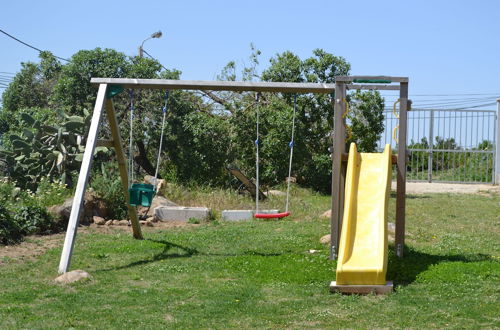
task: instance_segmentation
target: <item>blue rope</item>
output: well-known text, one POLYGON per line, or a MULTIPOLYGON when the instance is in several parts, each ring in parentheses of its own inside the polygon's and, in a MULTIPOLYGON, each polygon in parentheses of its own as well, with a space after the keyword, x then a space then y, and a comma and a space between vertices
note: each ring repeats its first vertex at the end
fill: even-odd
POLYGON ((164 99, 165 101, 164 106, 162 110, 163 110, 163 113, 166 113, 168 111, 167 104, 169 96, 170 91, 168 89, 165 93, 164 99))

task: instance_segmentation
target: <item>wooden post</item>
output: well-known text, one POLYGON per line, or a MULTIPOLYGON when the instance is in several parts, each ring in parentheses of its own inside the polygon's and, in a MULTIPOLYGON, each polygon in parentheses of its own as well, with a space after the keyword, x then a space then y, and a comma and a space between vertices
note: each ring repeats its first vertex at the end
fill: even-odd
POLYGON ((406 188, 406 169, 407 147, 407 120, 408 98, 408 82, 400 82, 400 102, 399 125, 398 151, 397 164, 397 175, 396 210, 396 219, 395 242, 396 255, 399 257, 403 257, 403 253, 405 240, 405 210, 406 188))
POLYGON ((342 224, 345 174, 343 170, 342 158, 342 154, 346 152, 345 143, 345 137, 346 129, 343 114, 345 110, 345 99, 346 89, 345 84, 341 82, 337 82, 335 86, 334 113, 334 136, 333 143, 332 166, 331 217, 331 231, 330 254, 330 259, 336 259, 338 254, 339 243, 342 224))
POLYGON ((58 271, 61 274, 67 272, 69 268, 80 218, 82 214, 83 208, 84 197, 90 171, 98 134, 108 86, 107 84, 101 84, 99 87, 95 106, 90 127, 77 184, 74 197, 66 234, 58 271))
POLYGON ((496 99, 497 105, 497 111, 495 125, 496 134, 495 143, 495 156, 494 165, 495 163, 494 174, 493 183, 496 184, 500 185, 500 99, 496 99))
POLYGON ((106 109, 107 117, 109 122, 112 135, 113 146, 116 152, 116 156, 119 167, 121 182, 123 187, 128 209, 128 214, 132 225, 133 233, 133 237, 137 239, 143 239, 140 225, 138 219, 137 213, 135 208, 130 205, 130 197, 128 191, 128 175, 127 171, 125 155, 123 150, 123 146, 119 130, 119 127, 112 99, 106 99, 106 109))

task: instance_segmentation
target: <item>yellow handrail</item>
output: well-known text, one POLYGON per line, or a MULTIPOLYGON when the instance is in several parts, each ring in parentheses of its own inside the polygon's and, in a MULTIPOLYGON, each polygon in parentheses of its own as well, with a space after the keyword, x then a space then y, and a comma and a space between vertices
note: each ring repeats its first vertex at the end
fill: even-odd
MULTIPOLYGON (((342 116, 342 117, 344 120, 347 116, 350 110, 349 104, 345 98, 343 98, 343 102, 345 103, 345 108, 346 108, 342 116)), ((350 140, 352 137, 352 130, 350 126, 346 124, 347 140, 350 140)))
MULTIPOLYGON (((392 134, 392 139, 396 142, 394 143, 398 144, 398 139, 397 132, 399 128, 399 124, 397 124, 394 128, 392 134)), ((397 104, 400 103, 400 99, 399 98, 394 102, 393 109, 393 113, 396 118, 399 119, 399 115, 397 111, 397 104)))

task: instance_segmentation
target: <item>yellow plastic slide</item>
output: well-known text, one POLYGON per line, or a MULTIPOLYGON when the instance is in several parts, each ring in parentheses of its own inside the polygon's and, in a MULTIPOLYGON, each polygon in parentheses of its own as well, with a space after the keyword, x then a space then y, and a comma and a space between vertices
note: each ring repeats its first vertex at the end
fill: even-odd
POLYGON ((390 145, 386 145, 383 153, 358 153, 355 143, 351 143, 349 154, 345 187, 345 199, 343 221, 339 249, 339 254, 336 275, 336 285, 386 285, 386 279, 388 251, 387 234, 387 214, 392 172, 391 155, 390 145))

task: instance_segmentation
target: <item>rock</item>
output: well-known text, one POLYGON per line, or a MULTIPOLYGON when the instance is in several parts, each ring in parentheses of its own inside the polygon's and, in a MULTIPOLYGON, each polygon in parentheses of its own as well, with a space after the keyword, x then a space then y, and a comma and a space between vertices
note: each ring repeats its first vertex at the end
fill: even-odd
MULTIPOLYGON (((160 194, 165 186, 166 185, 166 181, 163 179, 157 179, 156 192, 158 194, 160 194)), ((144 182, 150 184, 155 185, 155 180, 154 176, 146 175, 144 178, 144 182)))
POLYGON ((297 181, 296 177, 287 177, 285 180, 286 183, 290 182, 291 183, 296 183, 297 181))
POLYGON ((329 211, 325 211, 321 216, 322 217, 330 218, 331 216, 331 210, 327 210, 329 211))
POLYGON ((120 225, 120 220, 112 220, 112 223, 110 224, 115 225, 120 225))
POLYGON ((286 196, 286 193, 282 191, 276 190, 270 190, 264 193, 267 196, 286 196))
POLYGON ((121 226, 127 226, 129 225, 129 221, 127 220, 119 220, 118 224, 121 226))
POLYGON ((395 234, 395 223, 389 222, 388 225, 388 233, 391 234, 395 234))
POLYGON ((56 278, 55 282, 62 284, 67 284, 71 283, 85 279, 90 279, 92 278, 90 274, 82 270, 75 270, 63 274, 56 278))
POLYGON ((158 222, 158 219, 153 216, 149 217, 145 220, 147 221, 152 222, 158 222))
POLYGON ((143 220, 141 220, 140 219, 139 224, 144 226, 147 225, 147 221, 143 220))
POLYGON ((99 199, 98 201, 97 198, 94 202, 93 209, 93 215, 105 218, 108 217, 109 213, 108 209, 104 201, 99 199))
POLYGON ((141 216, 148 215, 146 216, 150 217, 154 216, 154 210, 156 207, 167 206, 177 206, 177 204, 173 202, 162 196, 155 196, 152 201, 151 205, 148 212, 148 207, 139 206, 138 209, 138 214, 141 216))
MULTIPOLYGON (((85 193, 84 200, 83 212, 81 220, 81 224, 89 224, 93 216, 106 217, 109 213, 105 204, 103 201, 97 198, 90 191, 85 193)), ((68 222, 73 204, 73 197, 70 197, 61 204, 52 206, 48 208, 48 212, 53 215, 60 224, 66 225, 68 222)))
POLYGON ((146 221, 146 226, 150 227, 154 227, 154 226, 153 222, 149 221, 146 221))
POLYGON ((113 224, 113 220, 107 220, 105 223, 105 225, 109 226, 113 224))
POLYGON ((320 243, 325 244, 329 244, 331 240, 331 236, 332 235, 328 234, 323 236, 320 238, 320 243))
POLYGON ((97 225, 104 225, 106 222, 107 221, 103 218, 98 216, 94 216, 93 218, 93 222, 97 225))

